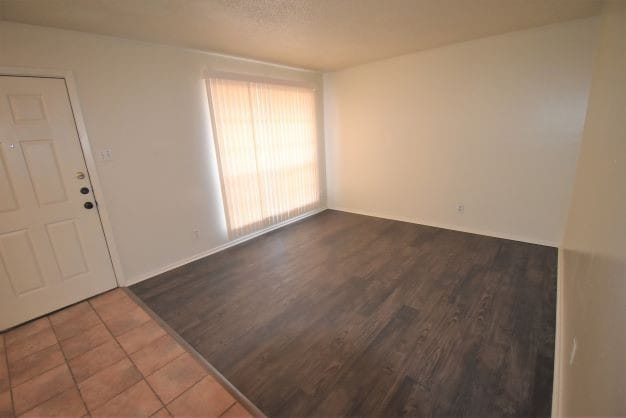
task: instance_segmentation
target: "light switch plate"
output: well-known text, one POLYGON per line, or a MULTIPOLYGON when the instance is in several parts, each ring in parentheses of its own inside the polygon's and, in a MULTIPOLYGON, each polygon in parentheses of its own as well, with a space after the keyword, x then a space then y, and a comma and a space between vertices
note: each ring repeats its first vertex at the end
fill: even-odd
POLYGON ((100 149, 97 154, 99 160, 102 161, 109 161, 113 160, 112 149, 108 148, 106 149, 100 149))

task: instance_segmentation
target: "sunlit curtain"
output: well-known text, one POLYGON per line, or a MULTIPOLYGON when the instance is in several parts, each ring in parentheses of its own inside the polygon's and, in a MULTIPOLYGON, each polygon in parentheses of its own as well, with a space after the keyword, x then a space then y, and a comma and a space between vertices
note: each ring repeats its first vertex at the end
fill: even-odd
POLYGON ((244 235, 307 212, 319 206, 320 200, 320 184, 318 160, 318 146, 316 129, 315 94, 313 89, 285 85, 217 78, 209 78, 208 83, 221 179, 224 203, 229 232, 232 237, 244 235))

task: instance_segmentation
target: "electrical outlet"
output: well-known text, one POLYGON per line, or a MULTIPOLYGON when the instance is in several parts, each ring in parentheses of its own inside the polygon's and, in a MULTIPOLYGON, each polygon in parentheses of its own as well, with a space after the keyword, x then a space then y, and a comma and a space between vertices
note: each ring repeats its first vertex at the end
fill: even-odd
POLYGON ((577 349, 577 341, 575 336, 572 341, 572 346, 570 354, 569 362, 570 366, 573 364, 575 357, 577 349))
POLYGON ((102 149, 98 151, 98 159, 101 161, 110 161, 113 159, 112 150, 113 149, 108 148, 106 149, 102 149))
POLYGON ((464 212, 464 205, 462 204, 458 204, 457 207, 457 212, 461 214, 465 213, 464 212))
POLYGON ((192 230, 192 237, 194 240, 198 240, 200 237, 200 233, 199 229, 196 229, 192 230))

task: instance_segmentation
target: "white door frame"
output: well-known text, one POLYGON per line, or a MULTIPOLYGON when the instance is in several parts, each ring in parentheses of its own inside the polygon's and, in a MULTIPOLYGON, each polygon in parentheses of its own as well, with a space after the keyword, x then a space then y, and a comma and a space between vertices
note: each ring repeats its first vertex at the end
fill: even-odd
POLYGON ((83 155, 86 165, 94 196, 97 203, 97 209, 104 234, 105 239, 117 284, 122 287, 125 282, 125 278, 123 273, 121 261, 114 240, 112 227, 105 202, 92 151, 82 113, 73 72, 71 70, 53 69, 39 69, 15 67, 4 67, 0 66, 0 76, 14 76, 48 78, 63 79, 65 83, 68 94, 83 155))

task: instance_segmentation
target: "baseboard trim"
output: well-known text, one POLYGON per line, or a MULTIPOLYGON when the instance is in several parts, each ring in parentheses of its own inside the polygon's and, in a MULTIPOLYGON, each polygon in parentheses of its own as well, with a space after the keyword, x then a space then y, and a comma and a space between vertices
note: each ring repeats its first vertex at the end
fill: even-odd
POLYGON ((563 362, 562 348, 564 347, 562 339, 563 339, 563 288, 564 266, 564 250, 561 248, 558 249, 557 276, 557 294, 555 344, 553 380, 552 404, 551 417, 556 418, 561 417, 561 389, 563 362))
POLYGON ((272 231, 286 226, 317 214, 327 209, 327 207, 321 207, 290 219, 253 233, 227 242, 223 244, 181 260, 169 264, 147 273, 126 280, 123 287, 128 287, 158 275, 182 266, 197 260, 222 251, 265 234, 272 231))
POLYGON ((525 237, 507 234, 503 234, 490 231, 468 228, 459 227, 455 225, 439 224, 415 218, 409 218, 386 214, 374 211, 364 211, 345 207, 335 206, 329 206, 328 209, 375 217, 411 223, 462 232, 497 238, 510 240, 551 247, 558 247, 559 243, 557 242, 532 239, 525 237))

